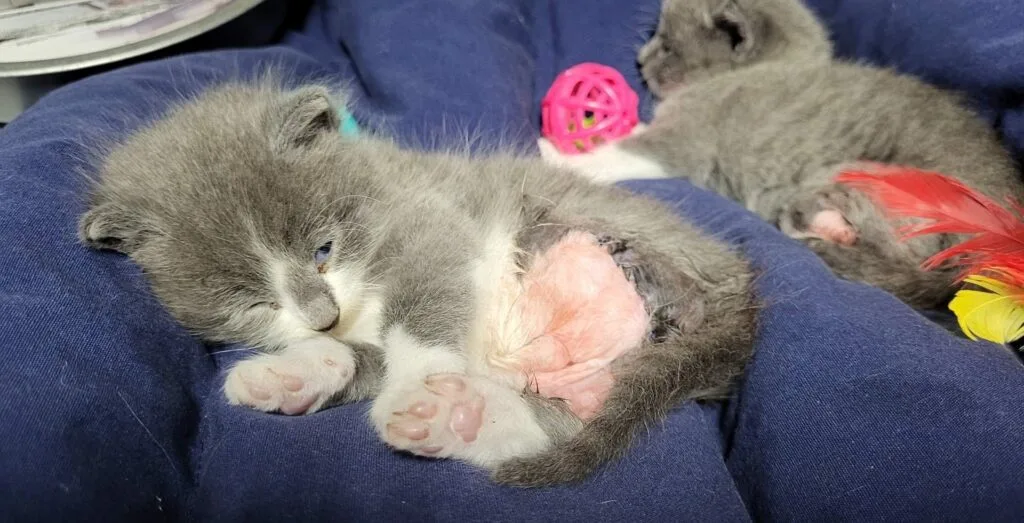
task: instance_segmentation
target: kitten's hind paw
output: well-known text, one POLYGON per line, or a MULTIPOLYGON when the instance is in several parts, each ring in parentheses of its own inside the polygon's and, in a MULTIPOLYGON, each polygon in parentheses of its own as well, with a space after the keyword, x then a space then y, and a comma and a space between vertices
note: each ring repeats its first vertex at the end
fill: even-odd
POLYGON ((818 237, 829 242, 847 246, 852 245, 856 242, 857 234, 853 227, 839 211, 830 209, 825 209, 812 216, 808 227, 808 231, 818 237))
POLYGON ((476 441, 481 425, 485 401, 464 377, 454 374, 440 374, 428 377, 424 382, 424 386, 407 397, 404 409, 395 411, 386 426, 385 441, 392 446, 417 455, 433 457, 447 457, 456 453, 465 445, 476 441))
POLYGON ((228 373, 223 391, 232 405, 242 405, 266 412, 280 412, 287 415, 310 414, 322 408, 330 398, 344 389, 355 374, 355 364, 351 349, 342 343, 328 339, 305 340, 289 347, 280 353, 259 355, 236 364, 228 373))
POLYGON ((381 394, 371 410, 371 416, 382 439, 392 448, 425 457, 460 459, 490 469, 511 457, 534 454, 550 444, 550 438, 538 423, 529 405, 519 392, 483 377, 452 373, 432 374, 432 375, 381 394))
POLYGON ((858 232, 854 225, 847 219, 847 214, 844 210, 847 197, 840 189, 826 188, 798 198, 780 215, 779 228, 791 238, 804 240, 816 239, 844 246, 852 246, 857 242, 858 232))

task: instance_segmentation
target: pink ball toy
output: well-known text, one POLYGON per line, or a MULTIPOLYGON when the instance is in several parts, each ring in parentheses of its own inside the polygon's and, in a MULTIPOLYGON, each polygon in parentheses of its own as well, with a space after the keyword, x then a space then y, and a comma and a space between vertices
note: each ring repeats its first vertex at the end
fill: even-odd
POLYGON ((600 145, 628 135, 637 124, 639 99, 621 74, 613 68, 595 63, 583 63, 565 70, 556 79, 542 101, 542 134, 566 155, 587 152, 600 145))

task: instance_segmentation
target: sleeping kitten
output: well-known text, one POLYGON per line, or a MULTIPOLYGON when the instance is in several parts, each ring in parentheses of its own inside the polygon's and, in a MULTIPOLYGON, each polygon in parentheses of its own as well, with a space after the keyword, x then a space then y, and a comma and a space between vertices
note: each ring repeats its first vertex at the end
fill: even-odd
POLYGON ((826 30, 799 0, 665 0, 656 33, 639 52, 638 61, 647 86, 661 99, 651 125, 616 143, 603 146, 586 155, 562 156, 541 140, 542 154, 552 163, 577 169, 597 181, 609 183, 631 178, 684 177, 696 184, 735 199, 794 238, 805 241, 839 276, 872 284, 889 291, 911 305, 927 308, 941 305, 951 296, 952 271, 921 271, 919 262, 962 239, 952 235, 935 235, 899 242, 892 223, 861 193, 831 181, 838 172, 861 161, 885 162, 936 171, 953 176, 997 199, 1022 192, 1015 167, 993 131, 956 96, 889 70, 834 61, 826 30))
POLYGON ((340 135, 331 92, 315 85, 287 91, 268 83, 230 84, 209 90, 113 148, 105 159, 88 210, 79 223, 81 239, 92 247, 124 252, 143 268, 155 294, 182 324, 211 342, 244 342, 265 351, 230 368, 224 389, 230 403, 289 414, 308 414, 337 403, 373 398, 370 419, 384 443, 420 456, 456 458, 492 470, 499 482, 530 486, 578 481, 626 450, 636 429, 661 417, 681 400, 720 398, 743 370, 752 350, 755 311, 749 265, 724 245, 698 232, 661 204, 618 189, 599 186, 535 160, 498 155, 477 160, 454 154, 412 152, 375 137, 345 138, 340 135), (573 230, 595 233, 634 281, 652 316, 651 339, 612 364, 616 383, 602 411, 584 425, 563 403, 529 392, 523 379, 488 365, 485 319, 503 273, 528 267, 531 253, 540 252, 573 230))

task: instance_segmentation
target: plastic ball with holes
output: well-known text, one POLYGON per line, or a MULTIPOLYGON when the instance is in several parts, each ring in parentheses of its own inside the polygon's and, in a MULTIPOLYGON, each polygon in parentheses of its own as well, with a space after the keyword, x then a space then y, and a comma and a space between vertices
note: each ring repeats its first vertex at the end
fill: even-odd
POLYGON ((560 151, 566 154, 575 154, 588 152, 598 146, 626 136, 635 128, 639 121, 638 114, 639 98, 621 74, 613 68, 595 63, 582 63, 566 70, 557 77, 542 101, 542 134, 560 151))

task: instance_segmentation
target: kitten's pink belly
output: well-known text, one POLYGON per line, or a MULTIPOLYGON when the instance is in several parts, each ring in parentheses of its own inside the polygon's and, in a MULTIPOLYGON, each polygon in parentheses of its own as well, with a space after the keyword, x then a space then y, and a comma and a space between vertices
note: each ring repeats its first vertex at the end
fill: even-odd
POLYGON ((532 383, 542 395, 566 399, 574 413, 587 419, 600 409, 614 382, 609 366, 613 360, 641 344, 649 329, 649 320, 643 300, 605 249, 599 246, 594 235, 580 232, 570 234, 546 252, 536 257, 530 269, 523 277, 523 288, 514 308, 531 341, 515 352, 515 359, 522 370, 532 377, 532 383))

